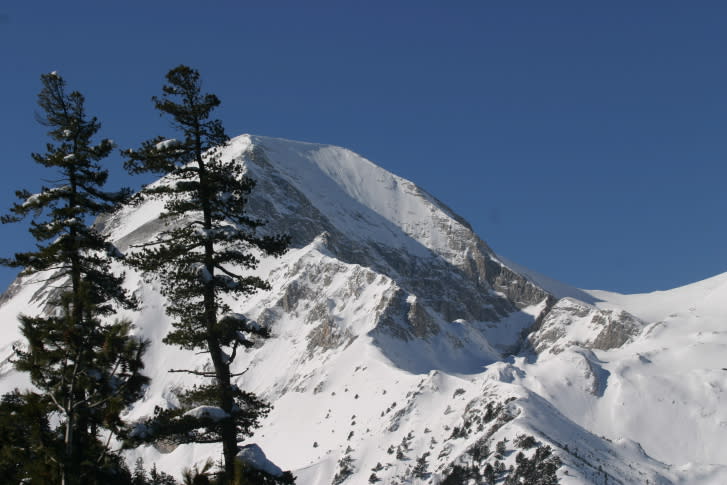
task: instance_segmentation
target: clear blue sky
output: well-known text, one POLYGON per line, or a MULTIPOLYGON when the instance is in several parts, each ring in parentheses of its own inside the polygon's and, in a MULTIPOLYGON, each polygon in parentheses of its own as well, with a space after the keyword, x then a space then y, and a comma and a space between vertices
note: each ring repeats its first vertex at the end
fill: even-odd
MULTIPOLYGON (((40 73, 58 70, 71 86, 86 95, 89 112, 102 120, 105 135, 127 148, 168 129, 152 108, 150 97, 159 93, 165 71, 183 62, 201 70, 206 88, 223 99, 219 113, 230 135, 250 133, 346 146, 428 190, 467 219, 496 252, 546 275, 580 287, 639 292, 674 287, 727 271, 727 3, 719 2, 451 1, 447 2, 359 1, 262 2, 226 1, 69 2, 5 0, 0 7, 0 188, 0 207, 10 207, 15 188, 37 189, 44 172, 30 160, 30 152, 44 150, 45 130, 34 121, 40 73)), ((0 226, 0 253, 7 255, 32 243, 20 225, 0 226)), ((117 155, 108 160, 118 183, 139 184, 123 174, 117 155)), ((15 273, 2 269, 0 286, 7 286, 15 273)))

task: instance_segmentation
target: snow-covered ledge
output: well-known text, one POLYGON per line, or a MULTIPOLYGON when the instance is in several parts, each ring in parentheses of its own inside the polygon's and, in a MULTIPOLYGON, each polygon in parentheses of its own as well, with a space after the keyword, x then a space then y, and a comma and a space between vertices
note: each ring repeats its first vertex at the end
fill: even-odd
POLYGON ((283 475, 283 471, 276 465, 268 459, 260 447, 256 444, 252 443, 241 447, 240 451, 237 455, 237 459, 246 465, 250 467, 264 472, 275 477, 280 477, 283 475))

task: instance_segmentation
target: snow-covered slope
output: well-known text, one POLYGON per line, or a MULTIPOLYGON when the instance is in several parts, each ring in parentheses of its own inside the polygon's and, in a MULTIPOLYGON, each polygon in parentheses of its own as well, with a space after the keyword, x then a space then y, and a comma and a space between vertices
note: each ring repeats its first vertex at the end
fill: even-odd
MULTIPOLYGON (((556 474, 563 483, 727 483, 727 461, 722 444, 727 418, 722 393, 727 386, 727 374, 720 359, 726 347, 727 275, 662 294, 628 296, 572 289, 499 258, 458 215, 418 187, 343 148, 246 135, 233 139, 223 155, 244 165, 257 184, 249 205, 254 214, 269 221, 264 231, 291 234, 294 247, 280 259, 264 258, 257 272, 271 283, 271 290, 231 304, 233 309, 273 329, 273 338, 237 358, 236 367, 248 370, 237 383, 267 398, 275 407, 250 442, 259 444, 276 464, 295 473, 300 484, 348 483, 439 483, 456 472, 482 475, 490 465, 500 481, 536 454, 542 466, 557 455, 563 463, 556 474)), ((152 381, 144 399, 128 412, 130 421, 148 414, 157 406, 175 405, 174 389, 191 381, 189 376, 167 370, 202 364, 203 358, 160 343, 170 325, 156 284, 127 269, 127 284, 144 303, 139 311, 126 314, 153 343, 147 355, 147 369, 152 381)), ((0 301, 4 339, 0 340, 0 391, 28 384, 25 376, 17 374, 7 360, 18 337, 16 314, 43 311, 46 289, 38 276, 15 282, 0 301)), ((160 231, 159 201, 125 207, 97 222, 123 251, 160 231)), ((214 446, 183 446, 172 450, 148 447, 131 452, 178 476, 183 467, 220 453, 214 446)))

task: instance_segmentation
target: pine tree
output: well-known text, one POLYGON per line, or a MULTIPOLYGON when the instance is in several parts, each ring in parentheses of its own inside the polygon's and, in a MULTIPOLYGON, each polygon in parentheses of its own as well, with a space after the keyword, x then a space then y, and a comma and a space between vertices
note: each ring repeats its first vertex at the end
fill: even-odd
POLYGON ((122 256, 105 236, 86 224, 94 217, 110 210, 129 195, 127 190, 111 193, 102 190, 109 173, 98 163, 113 150, 113 142, 105 139, 94 145, 92 139, 101 127, 97 119, 86 116, 84 96, 76 91, 67 94, 65 82, 56 72, 40 76, 43 87, 37 100, 43 111, 41 122, 48 127, 52 142, 47 144, 45 154, 32 154, 34 161, 54 171, 55 186, 44 187, 35 195, 23 189, 15 193, 20 199, 2 219, 3 223, 16 222, 31 214, 30 231, 37 241, 36 249, 0 261, 7 266, 22 268, 21 277, 41 272, 49 288, 48 306, 51 310, 40 316, 19 316, 21 331, 28 344, 15 349, 15 365, 18 370, 28 372, 37 392, 28 394, 24 399, 26 405, 34 404, 36 414, 44 415, 51 434, 61 445, 43 447, 44 459, 57 463, 61 481, 64 485, 102 481, 112 483, 121 478, 125 469, 122 461, 100 439, 102 433, 119 433, 123 425, 119 415, 127 405, 139 398, 147 379, 141 375, 143 354, 147 343, 130 336, 131 324, 124 321, 109 321, 116 307, 134 308, 136 302, 122 289, 123 275, 113 275, 110 258, 122 256))
POLYGON ((179 397, 183 407, 176 409, 158 410, 155 418, 148 423, 149 437, 164 437, 180 442, 222 442, 224 459, 223 484, 233 481, 238 440, 245 438, 268 411, 267 403, 233 385, 231 367, 239 348, 252 347, 255 336, 266 338, 269 331, 231 310, 222 297, 247 295, 270 286, 259 277, 242 274, 245 270, 254 269, 258 263, 257 254, 282 255, 289 240, 284 236, 257 237, 254 230, 264 223, 246 214, 247 199, 255 184, 239 161, 224 161, 220 153, 229 140, 220 121, 209 117, 220 102, 216 95, 202 93, 199 72, 186 66, 178 66, 167 73, 162 96, 153 98, 156 109, 172 118, 172 124, 180 133, 182 140, 158 138, 142 143, 141 149, 125 151, 127 169, 133 173, 150 172, 166 176, 165 182, 147 187, 141 196, 165 199, 165 210, 161 216, 169 225, 160 235, 128 258, 139 269, 157 278, 168 301, 167 312, 173 319, 174 330, 165 337, 165 343, 209 353, 213 371, 185 370, 213 381, 188 390, 179 397), (216 414, 188 413, 190 409, 204 405, 217 407, 221 412, 216 414))
POLYGON ((172 476, 164 472, 159 472, 156 468, 156 464, 154 464, 150 472, 149 485, 177 485, 177 483, 172 476))
POLYGON ((148 481, 144 464, 143 459, 140 457, 136 460, 134 469, 132 475, 130 485, 148 485, 148 481))
POLYGON ((21 483, 25 480, 29 480, 33 483, 55 483, 59 482, 58 467, 53 465, 49 457, 56 458, 56 451, 61 448, 62 443, 52 432, 48 418, 49 412, 47 401, 32 393, 22 393, 16 391, 3 395, 0 401, 0 483, 21 483))

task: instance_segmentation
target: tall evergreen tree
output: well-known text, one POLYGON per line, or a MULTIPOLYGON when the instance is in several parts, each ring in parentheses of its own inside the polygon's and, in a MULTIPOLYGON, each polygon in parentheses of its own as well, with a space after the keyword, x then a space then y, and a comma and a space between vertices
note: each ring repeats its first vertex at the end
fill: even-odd
POLYGON ((255 184, 238 161, 224 161, 220 153, 228 141, 221 122, 210 118, 211 112, 221 103, 215 95, 202 93, 199 72, 186 66, 179 66, 168 72, 161 97, 152 98, 157 110, 171 117, 173 126, 179 131, 181 140, 158 137, 142 144, 140 150, 126 150, 126 167, 133 173, 150 172, 167 176, 164 183, 147 187, 141 195, 165 199, 165 211, 160 216, 168 222, 168 229, 129 257, 129 261, 138 268, 157 277, 168 300, 167 312, 173 319, 174 330, 165 337, 165 343, 209 353, 213 371, 191 369, 186 371, 212 380, 180 395, 181 408, 159 411, 149 425, 149 435, 184 442, 222 442, 224 458, 223 484, 231 483, 235 475, 235 457, 238 451, 238 441, 248 436, 269 407, 254 395, 233 385, 231 368, 239 348, 251 346, 254 336, 268 337, 267 330, 230 311, 223 297, 247 295, 270 286, 259 277, 243 274, 258 265, 256 254, 282 255, 288 244, 287 236, 257 236, 254 230, 264 223, 246 214, 247 199, 255 184), (214 406, 214 411, 202 406, 214 406))
POLYGON ((67 94, 65 82, 56 72, 40 76, 43 87, 37 100, 43 112, 39 121, 49 127, 51 142, 47 144, 45 153, 31 155, 36 162, 54 171, 54 186, 43 186, 37 195, 24 190, 16 192, 19 200, 2 219, 3 223, 16 222, 31 214, 30 231, 37 241, 36 250, 14 254, 13 258, 0 260, 4 265, 22 268, 21 277, 41 272, 48 288, 48 312, 39 316, 20 315, 21 331, 28 343, 16 349, 15 365, 18 370, 28 372, 37 391, 23 397, 19 394, 5 404, 34 406, 34 413, 46 416, 47 433, 36 433, 47 442, 40 449, 44 460, 55 462, 63 485, 114 481, 122 477, 125 466, 101 439, 102 435, 121 431, 120 413, 129 404, 139 398, 147 379, 141 373, 146 342, 130 336, 131 323, 110 320, 116 307, 134 308, 136 302, 122 289, 123 275, 114 275, 110 266, 112 258, 122 256, 105 236, 87 224, 93 217, 111 210, 129 195, 128 189, 113 193, 102 190, 109 174, 99 164, 113 149, 112 141, 104 139, 95 145, 91 140, 100 128, 99 120, 86 116, 84 97, 77 90, 67 94))

